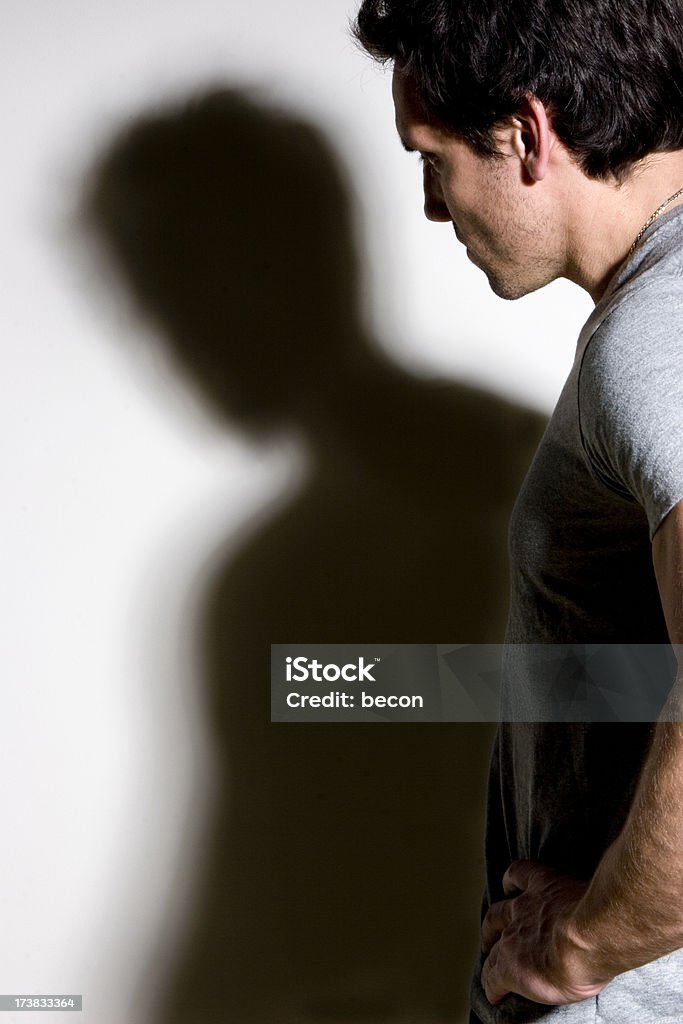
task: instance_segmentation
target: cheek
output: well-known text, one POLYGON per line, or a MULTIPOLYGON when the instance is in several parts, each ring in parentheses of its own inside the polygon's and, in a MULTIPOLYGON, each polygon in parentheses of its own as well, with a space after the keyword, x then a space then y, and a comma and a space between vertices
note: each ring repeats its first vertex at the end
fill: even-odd
POLYGON ((507 244, 514 235, 513 224, 510 210, 503 196, 498 192, 491 192, 484 187, 477 193, 476 200, 468 210, 468 221, 479 236, 485 239, 495 248, 505 248, 507 244))
POLYGON ((484 194, 477 180, 463 175, 452 174, 441 181, 441 186, 444 200, 453 214, 464 221, 476 220, 481 212, 483 203, 484 194))

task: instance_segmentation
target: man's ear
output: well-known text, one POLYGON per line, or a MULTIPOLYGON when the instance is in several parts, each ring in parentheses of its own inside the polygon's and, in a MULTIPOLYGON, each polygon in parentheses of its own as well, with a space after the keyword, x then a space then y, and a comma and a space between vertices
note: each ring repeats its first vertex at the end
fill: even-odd
POLYGON ((526 97, 515 115, 513 123, 516 129, 513 144, 517 154, 532 181, 541 181, 545 177, 548 167, 552 130, 546 109, 541 101, 535 96, 530 94, 526 97))

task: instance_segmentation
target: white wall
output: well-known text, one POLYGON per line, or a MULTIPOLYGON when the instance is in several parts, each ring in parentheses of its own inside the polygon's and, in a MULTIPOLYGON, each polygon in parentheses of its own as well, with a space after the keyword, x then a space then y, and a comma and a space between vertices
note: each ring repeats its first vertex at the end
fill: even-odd
MULTIPOLYGON (((328 127, 357 184, 372 276, 367 301, 373 328, 389 352, 416 369, 472 376, 549 410, 571 359, 576 334, 591 305, 586 295, 562 283, 511 305, 491 295, 484 277, 456 246, 449 228, 422 220, 418 159, 403 154, 393 128, 389 78, 356 50, 347 33, 350 0, 50 0, 5 0, 2 21, 2 347, 3 506, 2 561, 3 726, 0 870, 2 992, 83 992, 83 1024, 135 1024, 142 1020, 140 965, 168 907, 182 907, 173 881, 210 768, 191 687, 190 620, 196 574, 213 545, 291 483, 298 463, 294 448, 258 449, 221 432, 152 354, 142 358, 129 343, 135 324, 100 307, 62 227, 80 174, 111 127, 146 100, 221 78, 256 83, 328 127)), ((44 1015, 21 1014, 24 1024, 44 1015)))

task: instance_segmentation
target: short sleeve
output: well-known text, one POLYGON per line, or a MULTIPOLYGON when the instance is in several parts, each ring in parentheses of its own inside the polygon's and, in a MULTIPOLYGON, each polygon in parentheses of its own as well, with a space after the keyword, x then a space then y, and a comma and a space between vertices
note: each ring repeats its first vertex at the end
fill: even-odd
POLYGON ((578 393, 580 426, 584 450, 594 473, 604 484, 624 497, 634 499, 645 510, 651 538, 666 515, 683 496, 683 280, 670 277, 660 285, 639 289, 614 309, 600 325, 587 344, 581 364, 578 393))

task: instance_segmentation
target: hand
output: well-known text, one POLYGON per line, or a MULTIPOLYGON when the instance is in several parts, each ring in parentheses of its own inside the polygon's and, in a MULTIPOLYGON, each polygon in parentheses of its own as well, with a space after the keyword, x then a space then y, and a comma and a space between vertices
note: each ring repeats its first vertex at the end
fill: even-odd
POLYGON ((481 979, 486 996, 492 1004, 500 1003, 507 994, 516 993, 536 1002, 553 1005, 576 1002, 598 994, 612 978, 597 977, 591 962, 590 949, 585 941, 579 942, 572 920, 573 913, 587 888, 587 884, 531 861, 515 861, 508 869, 503 879, 504 892, 510 897, 491 906, 483 922, 482 933, 483 950, 487 957, 483 965, 481 979))

